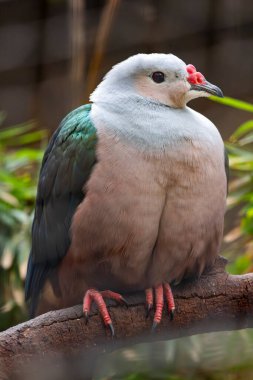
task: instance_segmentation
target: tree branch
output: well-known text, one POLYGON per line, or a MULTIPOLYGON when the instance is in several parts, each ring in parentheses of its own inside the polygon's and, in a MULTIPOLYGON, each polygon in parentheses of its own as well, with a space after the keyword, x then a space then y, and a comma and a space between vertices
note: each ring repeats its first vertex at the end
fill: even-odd
POLYGON ((132 344, 157 340, 165 340, 200 333, 223 330, 234 330, 244 328, 253 327, 253 273, 239 276, 228 275, 225 271, 225 259, 219 257, 211 271, 205 274, 198 280, 184 282, 173 288, 176 306, 176 311, 174 321, 170 322, 165 309, 162 321, 155 334, 150 334, 152 318, 145 319, 144 305, 145 301, 143 293, 126 296, 130 305, 128 309, 124 307, 110 303, 110 312, 114 325, 116 334, 115 339, 111 338, 109 331, 105 330, 100 317, 96 312, 92 314, 88 325, 85 325, 81 305, 62 310, 53 311, 14 327, 0 334, 0 379, 9 378, 11 374, 20 369, 20 363, 27 363, 35 358, 45 354, 50 354, 59 356, 87 353, 96 355, 111 351, 117 348, 132 344))

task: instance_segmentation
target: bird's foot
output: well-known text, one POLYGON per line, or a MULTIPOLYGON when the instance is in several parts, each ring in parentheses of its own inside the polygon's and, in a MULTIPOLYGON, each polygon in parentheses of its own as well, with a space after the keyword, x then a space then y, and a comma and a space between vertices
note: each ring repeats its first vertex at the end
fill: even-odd
MULTIPOLYGON (((159 323, 161 322, 162 317, 162 313, 164 305, 164 297, 167 303, 168 311, 171 320, 173 319, 174 315, 175 307, 174 298, 171 289, 170 285, 168 283, 164 283, 159 285, 154 288, 155 296, 155 313, 153 321, 152 331, 154 331, 159 323)), ((152 288, 148 288, 147 290, 146 288, 146 304, 147 314, 146 316, 148 317, 150 312, 153 307, 154 303, 154 297, 153 290, 152 288)))
POLYGON ((102 317, 105 326, 110 328, 112 336, 114 336, 114 329, 111 318, 108 311, 104 298, 109 298, 114 300, 122 304, 128 305, 127 302, 120 294, 107 290, 99 292, 98 290, 94 289, 91 289, 87 290, 84 296, 83 303, 83 311, 86 321, 86 325, 88 321, 91 308, 92 302, 95 302, 102 317))

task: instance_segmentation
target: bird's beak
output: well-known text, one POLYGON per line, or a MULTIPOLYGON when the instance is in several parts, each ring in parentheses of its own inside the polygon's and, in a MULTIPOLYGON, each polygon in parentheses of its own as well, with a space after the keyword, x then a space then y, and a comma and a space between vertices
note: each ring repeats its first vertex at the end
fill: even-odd
POLYGON ((205 80, 204 83, 198 84, 191 84, 191 86, 190 90, 200 91, 208 93, 212 95, 214 95, 218 97, 224 97, 223 93, 220 88, 212 84, 205 80))

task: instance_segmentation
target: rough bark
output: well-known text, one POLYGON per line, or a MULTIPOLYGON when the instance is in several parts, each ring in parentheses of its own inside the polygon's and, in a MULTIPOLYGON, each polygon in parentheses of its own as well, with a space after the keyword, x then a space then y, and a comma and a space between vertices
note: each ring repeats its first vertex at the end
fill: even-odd
POLYGON ((114 350, 117 348, 136 343, 158 340, 166 340, 194 334, 222 330, 234 330, 244 328, 253 327, 253 274, 247 274, 239 276, 228 275, 225 271, 225 262, 224 258, 218 258, 213 269, 206 273, 198 280, 184 282, 173 288, 176 306, 175 320, 170 322, 165 309, 162 321, 156 332, 151 334, 152 315, 146 320, 144 306, 145 301, 143 293, 126 296, 130 305, 128 309, 111 303, 109 309, 115 327, 116 337, 112 339, 109 331, 104 329, 100 316, 94 311, 87 326, 84 321, 81 304, 67 309, 49 312, 34 319, 9 329, 0 334, 0 379, 9 379, 11 375, 18 372, 20 375, 22 367, 35 360, 41 360, 41 357, 54 358, 54 362, 60 358, 82 355, 82 361, 90 371, 97 355, 114 350))

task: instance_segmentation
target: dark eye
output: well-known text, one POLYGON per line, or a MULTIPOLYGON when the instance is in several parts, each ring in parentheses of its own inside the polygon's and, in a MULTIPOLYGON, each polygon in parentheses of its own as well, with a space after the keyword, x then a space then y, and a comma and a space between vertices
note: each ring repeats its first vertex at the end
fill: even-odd
POLYGON ((154 72, 152 75, 152 80, 156 83, 160 83, 164 82, 165 78, 164 73, 160 72, 154 72))
POLYGON ((178 78, 179 78, 179 74, 177 73, 175 73, 175 77, 178 78))

